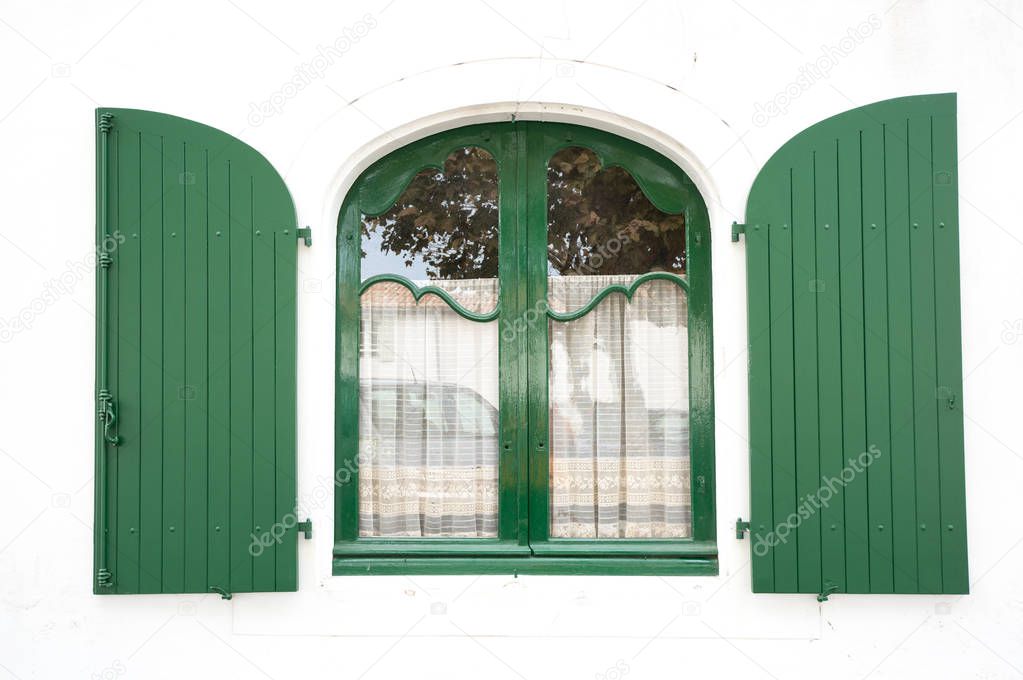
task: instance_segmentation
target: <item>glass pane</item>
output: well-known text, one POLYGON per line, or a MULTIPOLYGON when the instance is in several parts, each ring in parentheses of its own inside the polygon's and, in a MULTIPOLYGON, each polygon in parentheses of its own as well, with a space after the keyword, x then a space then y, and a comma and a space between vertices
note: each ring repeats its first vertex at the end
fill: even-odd
MULTIPOLYGON (((403 285, 385 281, 374 284, 361 296, 359 465, 359 531, 361 536, 400 537, 497 537, 498 505, 498 322, 481 323, 465 320, 435 294, 416 299, 403 285)), ((443 172, 431 168, 418 173, 393 206, 380 216, 363 216, 362 279, 379 274, 401 274, 422 287, 430 285, 446 289, 456 301, 474 313, 493 311, 498 301, 497 261, 498 251, 497 167, 489 153, 475 147, 459 149, 447 158, 443 172)))
MULTIPOLYGON (((547 175, 548 197, 548 276, 569 278, 617 276, 619 281, 626 284, 639 275, 659 271, 685 275, 686 267, 684 216, 667 214, 657 209, 647 198, 631 175, 620 167, 602 168, 595 152, 581 147, 568 147, 556 153, 549 161, 547 175)), ((556 312, 574 311, 588 302, 576 293, 583 290, 601 290, 587 285, 573 292, 571 287, 560 288, 569 298, 549 294, 548 303, 556 312)))
POLYGON ((379 215, 362 217, 362 280, 378 274, 398 274, 411 279, 421 286, 432 285, 445 289, 461 304, 473 312, 483 313, 493 310, 497 302, 498 248, 498 174, 496 160, 486 151, 477 147, 465 147, 452 152, 445 161, 443 171, 431 167, 418 173, 391 208, 379 215), (492 287, 476 285, 478 280, 492 280, 492 287))
MULTIPOLYGON (((641 285, 630 303, 623 295, 610 295, 585 317, 569 322, 550 321, 550 537, 555 538, 682 538, 691 536, 687 304, 684 292, 672 282, 657 280, 641 285)), ((631 280, 628 274, 613 276, 553 278, 551 294, 566 299, 591 297, 609 283, 631 280), (560 288, 573 288, 569 296, 560 288)))

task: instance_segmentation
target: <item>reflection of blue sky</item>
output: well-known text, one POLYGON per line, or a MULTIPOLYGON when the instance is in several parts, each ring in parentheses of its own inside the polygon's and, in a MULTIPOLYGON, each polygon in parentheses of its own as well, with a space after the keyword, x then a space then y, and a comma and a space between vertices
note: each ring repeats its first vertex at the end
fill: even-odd
POLYGON ((409 259, 407 254, 402 255, 385 252, 381 248, 382 238, 380 234, 375 232, 363 236, 362 247, 365 253, 361 263, 361 276, 363 280, 378 274, 399 274, 413 280, 424 280, 428 278, 426 264, 422 257, 413 257, 411 266, 407 266, 405 261, 409 259))

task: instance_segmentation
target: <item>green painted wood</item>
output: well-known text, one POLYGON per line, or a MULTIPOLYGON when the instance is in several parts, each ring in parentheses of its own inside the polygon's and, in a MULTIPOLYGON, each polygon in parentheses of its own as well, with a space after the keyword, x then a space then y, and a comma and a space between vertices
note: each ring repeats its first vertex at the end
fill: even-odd
POLYGON ((908 122, 903 116, 885 125, 885 163, 887 223, 888 285, 888 344, 892 476, 894 588, 896 592, 916 592, 919 588, 917 572, 915 455, 913 435, 913 397, 911 275, 912 266, 909 235, 908 122))
POLYGON ((282 180, 262 156, 225 133, 184 119, 138 110, 102 109, 112 128, 101 142, 110 162, 99 164, 98 203, 110 206, 96 231, 99 245, 110 242, 111 267, 102 269, 111 313, 98 320, 97 337, 107 366, 97 365, 98 386, 105 379, 118 415, 119 444, 101 443, 95 454, 107 473, 97 480, 97 498, 106 497, 107 531, 96 530, 97 569, 109 569, 111 586, 96 583, 96 593, 204 593, 215 587, 228 592, 294 590, 296 586, 295 499, 295 219, 293 203, 282 180), (289 529, 275 541, 274 527, 282 524, 289 529))
POLYGON ((445 557, 365 558, 334 558, 332 574, 361 576, 376 575, 445 575, 458 574, 475 575, 486 574, 599 575, 634 576, 714 576, 718 574, 717 558, 654 558, 650 559, 595 557, 589 558, 567 557, 563 558, 475 557, 451 558, 445 557))
POLYGON ((779 224, 771 224, 769 233, 770 267, 768 286, 772 316, 769 331, 772 350, 770 360, 771 385, 770 398, 772 404, 771 415, 772 489, 772 526, 779 527, 775 532, 781 539, 773 551, 775 586, 782 592, 796 592, 798 576, 797 543, 789 528, 796 522, 789 520, 796 506, 796 465, 794 441, 794 351, 792 315, 793 286, 791 225, 784 221, 779 224))
MULTIPOLYGON (((837 148, 838 230, 840 329, 842 429, 842 468, 849 467, 849 460, 867 450, 866 429, 865 352, 863 256, 864 227, 862 217, 861 132, 854 128, 839 134, 837 148)), ((844 487, 846 572, 847 590, 854 592, 870 592, 868 508, 867 503, 867 474, 858 474, 844 487)))
MULTIPOLYGON (((886 246, 884 136, 882 126, 873 124, 868 120, 861 130, 862 175, 863 255, 862 267, 863 285, 864 360, 866 406, 866 441, 877 446, 880 451, 891 451, 890 427, 887 300, 888 296, 886 246)), ((891 470, 891 456, 880 456, 866 471, 868 492, 867 507, 870 592, 884 593, 893 591, 893 566, 891 470)))
MULTIPOLYGON (((750 408, 749 417, 750 459, 751 479, 769 480, 772 474, 771 439, 772 410, 770 370, 772 314, 769 277, 771 252, 767 225, 751 223, 746 230, 747 256, 749 354, 749 390, 751 403, 761 404, 762 408, 750 408)), ((768 542, 773 526, 773 487, 770 483, 751 484, 751 496, 750 500, 752 585, 755 592, 769 592, 774 586, 774 557, 768 542)), ((776 183, 769 195, 774 201, 781 194, 776 183)))
MULTIPOLYGON (((820 442, 818 407, 818 355, 816 325, 819 291, 816 254, 816 233, 814 218, 814 175, 811 167, 790 170, 787 185, 781 196, 789 202, 791 217, 782 219, 792 224, 793 261, 793 277, 798 282, 793 293, 793 323, 795 328, 813 330, 794 334, 793 347, 795 358, 794 401, 797 492, 799 498, 808 498, 820 488, 821 462, 817 454, 820 442)), ((821 591, 821 514, 815 512, 800 521, 797 548, 799 569, 798 586, 800 591, 821 591)))
POLYGON ((961 371, 954 95, 927 95, 885 101, 835 116, 795 136, 767 162, 753 185, 747 207, 747 252, 749 319, 752 582, 754 592, 957 593, 968 592, 961 396, 961 371))
POLYGON ((947 592, 968 592, 969 582, 966 555, 965 477, 963 452, 962 371, 959 271, 959 251, 956 120, 954 106, 932 114, 933 221, 935 269, 935 298, 944 302, 936 306, 936 375, 938 387, 938 432, 940 487, 942 588, 947 592))
POLYGON ((116 449, 118 478, 108 483, 117 488, 117 553, 114 561, 119 567, 116 584, 127 592, 137 592, 140 585, 140 524, 142 499, 140 494, 141 392, 141 293, 139 284, 141 275, 140 202, 140 139, 136 132, 114 129, 117 162, 116 209, 117 221, 114 228, 121 233, 117 242, 117 306, 120 311, 117 332, 120 371, 115 391, 119 407, 119 433, 123 440, 116 449))
MULTIPOLYGON (((495 550, 532 549, 535 554, 561 554, 561 542, 548 541, 548 318, 562 321, 582 317, 611 292, 630 295, 629 289, 611 286, 583 309, 562 315, 546 308, 547 262, 547 167, 550 157, 566 146, 584 146, 594 151, 605 167, 618 166, 631 173, 654 206, 671 214, 687 209, 687 278, 655 273, 643 280, 669 278, 689 293, 691 451, 694 486, 692 540, 612 549, 596 540, 564 547, 579 560, 596 560, 608 550, 620 554, 631 551, 636 558, 670 549, 685 551, 690 566, 675 564, 662 573, 686 573, 696 562, 716 568, 714 486, 713 352, 712 348, 710 228, 708 210, 692 180, 672 161, 634 142, 597 130, 553 123, 517 122, 468 126, 442 132, 396 150, 373 164, 358 178, 342 204, 338 224, 338 283, 335 463, 338 480, 335 511, 335 573, 471 573, 483 573, 492 568, 484 558, 495 550), (501 405, 500 529, 498 542, 433 539, 423 546, 358 536, 358 418, 359 294, 379 279, 401 283, 417 297, 434 293, 465 318, 482 323, 496 318, 501 325, 500 355, 501 405), (419 288, 401 277, 388 275, 360 281, 360 216, 386 212, 420 169, 441 168, 449 153, 466 145, 484 148, 498 161, 500 201, 500 305, 496 313, 480 315, 464 310, 442 291, 419 288), (379 557, 404 547, 432 565, 424 568, 410 560, 388 560, 386 568, 376 569, 379 557), (474 571, 472 559, 452 562, 446 555, 474 555, 480 567, 474 571)), ((558 571, 561 558, 543 557, 536 573, 578 573, 558 571)), ((602 566, 578 567, 581 573, 612 573, 618 566, 604 561, 602 566)))
POLYGON ((837 139, 825 138, 815 147, 813 160, 816 245, 817 262, 816 279, 817 297, 818 419, 820 441, 821 501, 827 498, 828 490, 834 493, 820 511, 821 523, 821 579, 823 588, 837 587, 845 591, 845 487, 832 481, 841 478, 844 466, 842 446, 842 375, 840 285, 840 260, 837 223, 839 199, 837 181, 837 139))

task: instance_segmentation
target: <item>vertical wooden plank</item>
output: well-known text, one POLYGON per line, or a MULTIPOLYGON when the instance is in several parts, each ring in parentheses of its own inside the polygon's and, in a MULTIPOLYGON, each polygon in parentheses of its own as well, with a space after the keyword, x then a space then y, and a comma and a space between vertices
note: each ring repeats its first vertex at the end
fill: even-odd
MULTIPOLYGON (((771 319, 770 323, 771 349, 771 444, 773 483, 773 517, 770 529, 776 537, 776 544, 773 550, 775 592, 798 592, 798 572, 797 553, 798 528, 789 521, 796 509, 796 477, 794 443, 794 415, 793 318, 792 307, 793 293, 792 246, 791 225, 782 221, 770 225, 769 247, 770 251, 770 297, 771 319)), ((784 215, 784 210, 771 213, 784 215)))
POLYGON ((185 170, 183 189, 185 193, 185 226, 183 230, 185 257, 185 307, 186 311, 184 385, 182 394, 185 411, 185 454, 184 587, 187 592, 205 592, 207 588, 207 557, 208 553, 207 480, 208 469, 207 432, 208 387, 207 374, 208 291, 207 286, 207 242, 209 237, 206 209, 207 176, 205 151, 202 145, 188 141, 185 148, 185 170))
POLYGON ((844 479, 848 479, 844 490, 845 502, 846 592, 870 593, 868 535, 868 482, 866 474, 868 457, 866 438, 866 407, 863 311, 863 227, 862 218, 860 125, 851 125, 840 132, 838 143, 838 230, 840 265, 841 345, 843 460, 844 479))
POLYGON ((888 357, 888 296, 885 208, 885 169, 883 127, 878 122, 862 127, 862 179, 863 243, 864 348, 867 442, 874 459, 867 471, 869 518, 869 576, 871 593, 887 593, 893 590, 891 458, 888 357))
POLYGON ((754 223, 746 226, 748 327, 749 339, 749 397, 751 552, 752 588, 754 592, 772 592, 774 588, 774 567, 773 554, 767 542, 769 532, 773 530, 773 496, 771 484, 771 404, 771 317, 769 232, 767 225, 754 223))
POLYGON ((253 565, 253 586, 255 590, 270 591, 275 589, 276 552, 278 541, 283 538, 286 524, 290 525, 294 518, 293 509, 284 516, 276 513, 275 458, 276 441, 275 382, 275 309, 276 303, 274 278, 275 264, 275 230, 273 205, 278 199, 278 192, 266 172, 256 172, 252 179, 253 183, 252 296, 253 378, 253 502, 256 540, 252 541, 253 565))
POLYGON ((800 507, 804 508, 805 517, 799 527, 799 592, 821 592, 821 553, 820 516, 815 500, 821 485, 819 451, 817 358, 817 288, 813 180, 812 166, 805 162, 791 170, 791 190, 790 194, 793 248, 794 345, 795 359, 794 363, 795 445, 797 464, 797 489, 800 507))
MULTIPOLYGON (((276 513, 279 518, 296 511, 297 496, 296 481, 296 322, 296 272, 297 243, 294 231, 294 216, 289 200, 275 206, 274 247, 275 254, 273 280, 274 292, 275 392, 276 435, 275 456, 276 513)), ((297 531, 293 528, 283 534, 276 551, 276 590, 281 591, 297 591, 297 531)), ((355 479, 349 479, 346 488, 353 493, 357 491, 355 479)), ((358 392, 356 388, 353 397, 357 402, 358 392)))
POLYGON ((184 358, 186 318, 184 304, 185 263, 184 256, 184 189, 181 182, 184 160, 184 142, 174 137, 164 137, 163 196, 163 381, 163 483, 162 487, 163 519, 162 523, 163 557, 162 590, 166 592, 181 592, 184 588, 184 480, 185 448, 184 434, 185 416, 182 390, 184 386, 184 358))
POLYGON ((141 419, 140 494, 146 501, 140 508, 140 592, 149 593, 161 592, 163 563, 162 521, 163 467, 163 261, 163 137, 143 132, 140 137, 141 151, 141 214, 140 218, 141 246, 141 394, 141 419))
POLYGON ((252 591, 253 559, 250 549, 254 537, 252 472, 253 468, 253 354, 252 321, 253 305, 252 230, 252 178, 247 166, 231 161, 229 203, 231 314, 230 400, 231 526, 231 583, 233 592, 252 591))
POLYGON ((935 315, 935 281, 931 184, 931 122, 929 114, 912 115, 909 122, 909 162, 911 306, 912 312, 914 437, 918 544, 918 579, 920 592, 934 593, 941 592, 941 572, 940 568, 941 548, 938 444, 935 315))
POLYGON ((934 254, 936 318, 937 383, 939 387, 938 418, 938 464, 940 475, 942 587, 944 593, 967 593, 969 589, 966 535, 966 517, 962 388, 962 355, 961 342, 956 131, 955 99, 950 96, 948 103, 936 112, 932 119, 934 238, 934 254))
POLYGON ((139 593, 140 459, 141 448, 140 409, 140 320, 140 179, 141 175, 139 135, 136 130, 126 127, 117 131, 118 147, 118 196, 117 205, 118 243, 114 264, 118 271, 118 379, 116 392, 119 432, 123 442, 117 447, 118 472, 117 552, 115 584, 118 593, 139 593))
MULTIPOLYGON (((106 303, 107 307, 107 382, 104 388, 111 390, 116 409, 121 372, 119 364, 120 343, 120 298, 123 285, 119 267, 113 265, 105 269, 101 268, 99 274, 107 277, 106 303)), ((118 550, 119 460, 117 447, 107 446, 106 451, 106 533, 107 567, 112 575, 113 588, 117 591, 118 550)), ((107 135, 108 154, 107 161, 108 204, 106 225, 102 225, 104 235, 95 252, 97 257, 102 253, 109 254, 116 265, 116 235, 119 231, 120 213, 117 208, 119 199, 119 174, 118 131, 115 127, 107 135)))
POLYGON ((889 395, 891 418, 892 515, 894 588, 895 592, 910 593, 918 591, 917 562, 916 495, 914 451, 913 388, 913 345, 910 271, 911 267, 908 170, 908 120, 887 122, 884 131, 886 196, 889 352, 889 395))
POLYGON ((821 484, 819 498, 822 505, 821 514, 822 584, 824 588, 837 587, 841 593, 846 589, 845 565, 844 494, 842 443, 842 419, 841 330, 838 227, 837 159, 837 139, 833 136, 822 136, 814 151, 814 182, 817 264, 818 412, 819 416, 821 484))
POLYGON ((772 488, 768 482, 771 474, 771 430, 770 337, 769 253, 767 227, 759 224, 749 224, 746 235, 749 384, 750 488, 751 558, 752 586, 753 592, 772 592, 774 587, 773 553, 766 542, 773 518, 772 488))
POLYGON ((208 149, 203 152, 207 172, 207 199, 204 206, 209 225, 207 246, 208 298, 208 480, 208 585, 230 589, 231 483, 230 469, 231 459, 230 413, 231 395, 230 372, 231 347, 230 343, 231 317, 231 263, 228 201, 230 177, 230 168, 226 160, 212 160, 208 149))

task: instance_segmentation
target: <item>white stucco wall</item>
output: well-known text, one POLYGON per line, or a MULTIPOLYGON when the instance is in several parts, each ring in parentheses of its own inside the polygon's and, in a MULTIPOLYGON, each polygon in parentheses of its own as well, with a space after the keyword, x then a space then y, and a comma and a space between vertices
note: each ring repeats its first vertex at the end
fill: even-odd
POLYGON ((1019 225, 1019 157, 1023 142, 1023 2, 999 0, 756 3, 647 0, 604 5, 572 1, 292 3, 244 0, 15 3, 0 1, 0 259, 0 321, 28 318, 31 329, 4 335, 0 350, 0 678, 344 677, 639 678, 702 676, 758 678, 1009 678, 1023 674, 1023 527, 1023 428, 1018 391, 1023 363, 1023 232, 1019 225), (333 461, 333 231, 340 200, 360 169, 392 148, 448 126, 514 117, 577 122, 611 130, 651 145, 683 165, 703 189, 712 211, 720 577, 331 577, 332 498, 329 486, 333 461), (958 91, 968 520, 971 596, 836 596, 822 606, 811 596, 751 595, 747 542, 733 540, 734 519, 748 514, 744 245, 729 242, 729 223, 742 217, 747 191, 759 167, 782 142, 822 117, 894 95, 958 91), (314 229, 314 248, 299 248, 299 496, 324 499, 313 513, 315 540, 300 542, 300 593, 271 595, 94 597, 92 593, 93 278, 83 262, 92 251, 94 212, 93 108, 99 105, 152 109, 195 119, 235 134, 267 155, 287 179, 303 222, 314 229), (278 97, 285 83, 327 47, 348 34, 348 48, 292 97, 278 97), (757 108, 788 89, 791 101, 774 117, 757 108), (271 115, 253 113, 252 104, 273 99, 281 104, 271 115), (66 284, 47 304, 37 302, 62 277, 66 284), (828 68, 826 77, 805 74, 808 62, 828 68))

